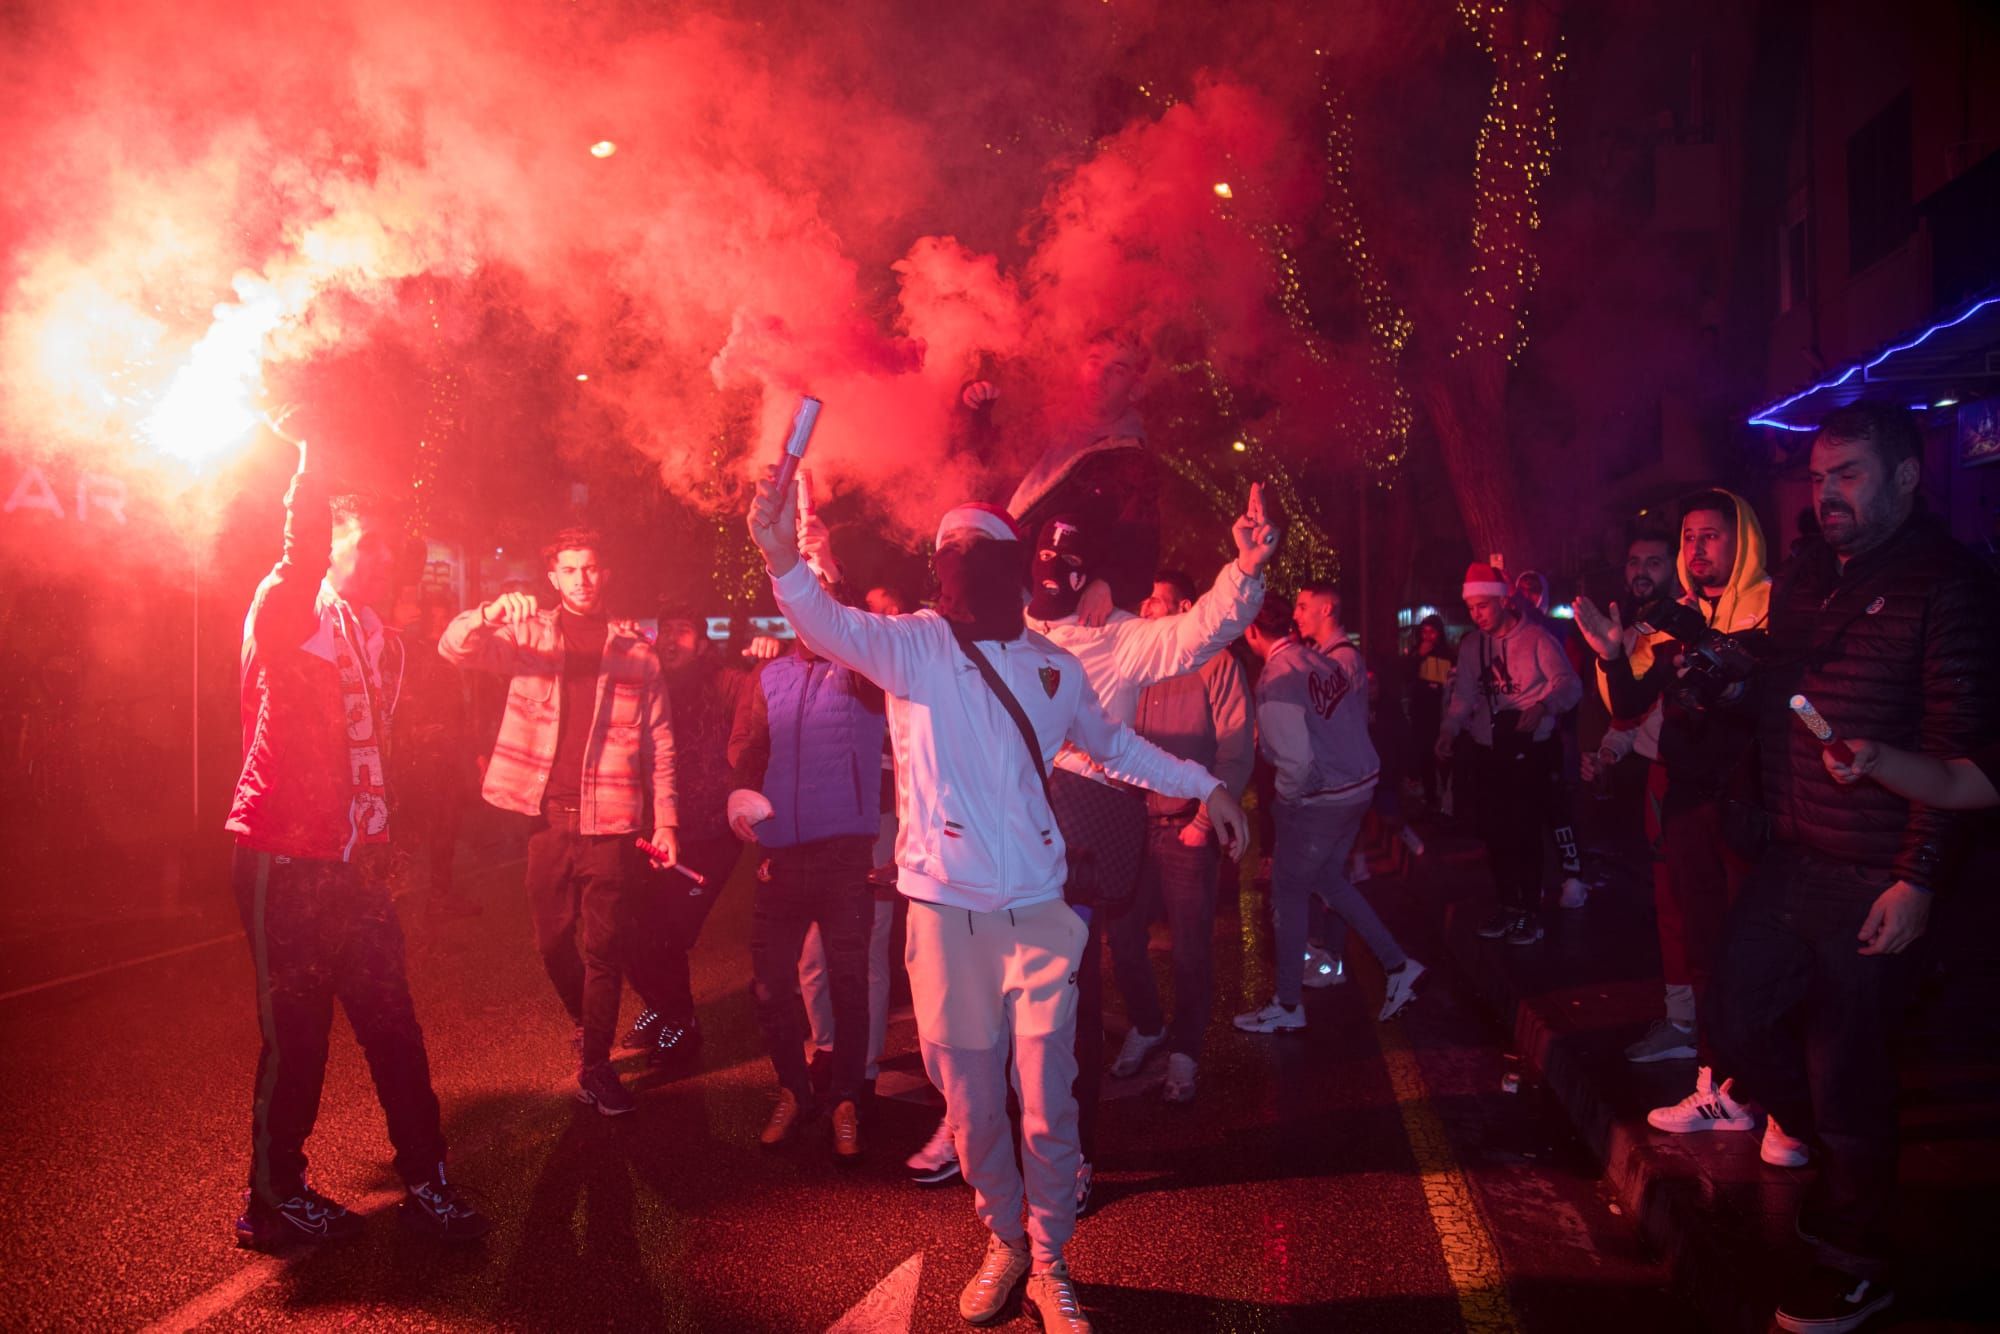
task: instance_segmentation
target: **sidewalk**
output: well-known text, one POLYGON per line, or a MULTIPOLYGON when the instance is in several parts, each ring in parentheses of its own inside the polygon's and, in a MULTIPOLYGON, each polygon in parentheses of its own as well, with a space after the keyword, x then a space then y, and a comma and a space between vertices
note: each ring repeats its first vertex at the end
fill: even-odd
MULTIPOLYGON (((1795 1205, 1808 1171, 1768 1168, 1757 1156, 1757 1133, 1674 1136, 1651 1130, 1647 1110, 1680 1099, 1694 1084, 1692 1060, 1633 1066, 1621 1052, 1660 1013, 1661 987, 1650 888, 1635 857, 1585 867, 1604 879, 1581 910, 1548 909, 1546 939, 1526 948, 1479 940, 1471 930, 1492 904, 1490 881, 1476 843, 1453 834, 1445 824, 1422 825, 1428 848, 1409 882, 1415 901, 1435 917, 1461 984, 1512 1037, 1527 1077, 1543 1081, 1596 1158, 1648 1242, 1666 1259, 1683 1294, 1719 1328, 1764 1331, 1785 1266, 1798 1252, 1791 1236, 1795 1205)), ((2000 1296, 1990 1282, 1990 1202, 2000 1187, 2000 1055, 1993 1040, 2000 1006, 2000 899, 1972 884, 1933 915, 1937 972, 1912 1020, 1903 1075, 1904 1134, 1899 1232, 1905 1246, 1895 1314, 1907 1329, 1965 1329, 2000 1325, 2000 1296)))

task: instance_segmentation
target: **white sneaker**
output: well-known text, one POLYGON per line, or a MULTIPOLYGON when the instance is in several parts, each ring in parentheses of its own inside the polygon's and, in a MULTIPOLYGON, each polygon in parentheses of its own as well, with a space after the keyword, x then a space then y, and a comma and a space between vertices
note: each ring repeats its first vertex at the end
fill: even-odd
POLYGON ((934 1185, 948 1181, 961 1173, 949 1118, 941 1118, 935 1130, 924 1146, 905 1160, 910 1179, 917 1184, 934 1185))
POLYGON ((1195 1095, 1197 1066, 1194 1058, 1183 1053, 1169 1053, 1167 1071, 1162 1090, 1163 1100, 1172 1103, 1183 1103, 1192 1101, 1195 1095))
POLYGON ((1303 985, 1316 988, 1325 988, 1342 984, 1347 980, 1344 970, 1344 961, 1317 947, 1307 946, 1304 957, 1303 985))
POLYGON ((1232 1022, 1238 1030, 1253 1033, 1267 1033, 1304 1030, 1306 1019, 1302 1006, 1285 1007, 1274 999, 1262 1009, 1235 1016, 1232 1022))
POLYGON ((1027 1275, 1031 1266, 1030 1250, 1025 1238, 1016 1246, 991 1235, 986 1254, 978 1271, 962 1290, 959 1304, 962 1318, 975 1326, 991 1323, 1000 1317, 1013 1291, 1027 1275))
POLYGON ((1761 1138, 1759 1155, 1762 1161, 1775 1167, 1794 1168, 1806 1166, 1810 1159, 1810 1152, 1805 1142, 1784 1132, 1775 1116, 1767 1116, 1765 1130, 1761 1138))
POLYGON ((1127 1031, 1120 1052, 1109 1068, 1114 1077, 1125 1078, 1134 1075, 1143 1067, 1149 1054, 1165 1041, 1165 1031, 1150 1035, 1143 1034, 1135 1027, 1127 1031))
POLYGON ((1386 988, 1384 1002, 1378 1017, 1378 1021, 1387 1021, 1402 1011, 1415 997, 1415 984, 1427 971, 1425 966, 1413 959, 1407 959, 1399 970, 1386 974, 1386 988))
POLYGON ((1589 886, 1577 876, 1564 879, 1560 894, 1559 902, 1561 907, 1567 909, 1579 908, 1586 905, 1589 895, 1589 886))
POLYGON ((1655 1128, 1676 1134, 1709 1131, 1747 1131, 1755 1128, 1756 1118, 1731 1096, 1733 1080, 1726 1080, 1718 1087, 1714 1086, 1710 1067, 1701 1066, 1694 1091, 1676 1104, 1652 1110, 1646 1119, 1655 1128))
POLYGON ((1066 1264, 1059 1262, 1050 1268, 1030 1275, 1024 1293, 1024 1305, 1032 1309, 1045 1334, 1092 1334, 1092 1326, 1078 1298, 1066 1264))

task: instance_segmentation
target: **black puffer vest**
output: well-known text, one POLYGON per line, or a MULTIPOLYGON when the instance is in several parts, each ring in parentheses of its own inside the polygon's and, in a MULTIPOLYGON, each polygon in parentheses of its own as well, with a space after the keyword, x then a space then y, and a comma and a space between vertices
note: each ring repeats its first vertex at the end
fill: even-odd
POLYGON ((1789 698, 1802 692, 1839 735, 1937 754, 1963 755, 1992 736, 2000 717, 2000 600, 1988 571, 1932 517, 1920 510, 1881 546, 1850 561, 1843 572, 1831 547, 1810 546, 1778 577, 1770 603, 1774 667, 1762 674, 1759 735, 1764 799, 1777 841, 1832 860, 1890 873, 1919 886, 1934 887, 1960 821, 1953 814, 1911 804, 1871 781, 1843 788, 1824 769, 1820 744, 1789 710, 1789 698))

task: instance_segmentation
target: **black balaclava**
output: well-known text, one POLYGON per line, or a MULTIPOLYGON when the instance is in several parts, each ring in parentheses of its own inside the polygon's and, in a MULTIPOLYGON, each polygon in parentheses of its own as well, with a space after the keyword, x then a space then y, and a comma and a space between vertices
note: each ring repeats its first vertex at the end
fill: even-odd
POLYGON ((1091 578, 1090 562, 1083 531, 1077 520, 1070 515, 1057 515, 1046 521, 1040 530, 1032 568, 1029 613, 1039 620, 1054 621, 1075 613, 1082 591, 1091 578))
POLYGON ((937 609, 947 620, 970 629, 972 639, 1011 642, 1024 632, 1022 596, 1025 590, 1026 552, 1021 542, 979 538, 965 544, 954 543, 940 548, 933 557, 940 587, 937 609))

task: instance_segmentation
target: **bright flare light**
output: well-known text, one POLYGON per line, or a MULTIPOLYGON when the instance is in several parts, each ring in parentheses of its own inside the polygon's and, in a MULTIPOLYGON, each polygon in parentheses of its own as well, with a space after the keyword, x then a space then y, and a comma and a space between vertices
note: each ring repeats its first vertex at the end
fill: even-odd
POLYGON ((262 391, 262 350, 265 337, 279 320, 279 304, 274 294, 264 292, 242 304, 217 307, 215 324, 193 349, 188 360, 138 427, 141 438, 158 453, 194 466, 210 463, 246 439, 260 418, 255 403, 262 391))
POLYGON ((593 156, 602 159, 612 156, 617 150, 615 143, 608 140, 602 140, 593 144, 589 150, 593 156))
POLYGON ((1219 198, 1226 200, 1233 198, 1233 192, 1230 185, 1226 182, 1218 182, 1213 187, 1214 194, 1219 198))

